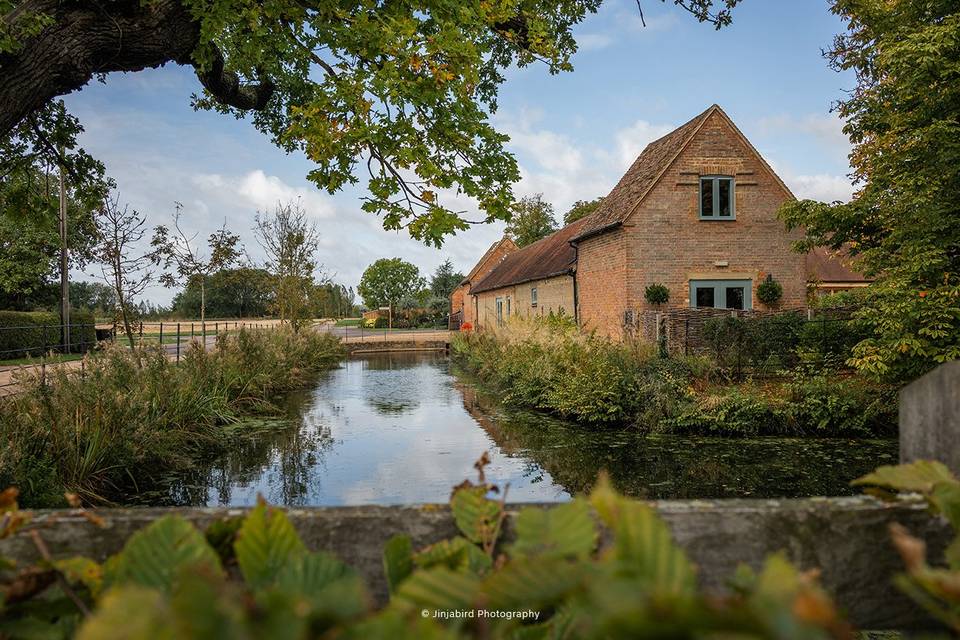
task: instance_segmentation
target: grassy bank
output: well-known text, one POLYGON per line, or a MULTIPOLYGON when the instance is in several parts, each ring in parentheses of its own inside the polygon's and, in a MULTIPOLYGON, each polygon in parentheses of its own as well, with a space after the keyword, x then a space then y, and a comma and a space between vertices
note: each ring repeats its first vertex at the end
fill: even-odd
POLYGON ((863 437, 886 435, 896 431, 896 390, 838 372, 798 368, 775 380, 727 382, 714 361, 705 357, 658 358, 654 346, 635 342, 620 343, 582 332, 563 319, 513 320, 508 326, 492 332, 456 335, 451 345, 455 358, 485 382, 499 390, 506 403, 536 409, 585 425, 632 426, 648 432, 724 435, 801 435, 863 437))
POLYGON ((0 438, 6 444, 0 453, 0 486, 18 485, 24 503, 33 506, 62 504, 64 491, 77 493, 87 502, 100 503, 150 485, 155 479, 187 467, 223 449, 233 437, 230 426, 246 415, 276 413, 276 401, 284 392, 304 386, 319 372, 334 366, 342 354, 338 339, 325 334, 278 329, 267 332, 240 331, 222 338, 206 350, 194 345, 183 354, 180 365, 170 361, 158 346, 147 347, 138 354, 116 345, 88 356, 83 377, 55 372, 46 387, 36 378, 23 379, 24 392, 0 402, 0 438))

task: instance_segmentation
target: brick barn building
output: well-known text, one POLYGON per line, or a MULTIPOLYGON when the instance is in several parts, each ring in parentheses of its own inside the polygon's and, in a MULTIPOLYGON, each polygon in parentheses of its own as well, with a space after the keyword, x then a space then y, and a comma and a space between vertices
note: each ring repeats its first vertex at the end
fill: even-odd
POLYGON ((799 230, 788 232, 775 213, 793 194, 719 106, 714 105, 685 124, 647 146, 595 212, 520 250, 502 241, 491 248, 453 296, 453 309, 478 328, 498 323, 510 316, 564 312, 574 316, 583 328, 618 337, 631 313, 651 308, 644 298, 645 287, 658 282, 670 289, 668 307, 702 307, 736 309, 763 308, 756 298, 756 287, 769 275, 782 285, 783 295, 777 306, 793 308, 805 306, 809 284, 832 290, 864 285, 864 278, 849 270, 842 260, 822 250, 807 256, 793 252, 790 245, 802 236, 799 230))

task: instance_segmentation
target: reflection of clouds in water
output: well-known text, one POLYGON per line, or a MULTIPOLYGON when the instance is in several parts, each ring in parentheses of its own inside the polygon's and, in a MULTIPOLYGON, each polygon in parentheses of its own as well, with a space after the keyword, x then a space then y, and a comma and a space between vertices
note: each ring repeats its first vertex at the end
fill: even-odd
POLYGON ((258 492, 273 503, 292 505, 356 504, 386 504, 447 502, 452 487, 467 477, 474 478, 473 462, 486 450, 494 460, 487 470, 489 480, 502 486, 510 483, 510 501, 554 501, 568 498, 536 464, 526 459, 505 455, 465 409, 461 393, 453 386, 446 356, 427 354, 384 354, 349 360, 323 380, 300 408, 303 424, 267 442, 258 442, 258 456, 231 455, 211 476, 206 500, 214 504, 246 505, 255 503, 258 492))

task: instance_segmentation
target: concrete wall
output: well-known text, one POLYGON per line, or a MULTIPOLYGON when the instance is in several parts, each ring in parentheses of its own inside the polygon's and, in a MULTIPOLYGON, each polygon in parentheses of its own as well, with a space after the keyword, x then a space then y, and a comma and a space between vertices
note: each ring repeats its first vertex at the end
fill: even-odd
POLYGON ((941 365, 901 390, 899 401, 899 414, 900 460, 905 463, 921 460, 939 460, 948 466, 955 474, 960 475, 960 360, 955 360, 941 365))
MULTIPOLYGON (((929 623, 891 584, 891 577, 903 567, 889 540, 888 525, 897 521, 927 541, 930 557, 939 557, 951 534, 945 522, 928 514, 925 504, 918 500, 885 505, 869 497, 778 500, 668 501, 653 503, 696 566, 703 587, 720 591, 739 563, 759 567, 766 555, 782 550, 803 569, 821 568, 823 584, 854 623, 865 629, 915 628, 929 623)), ((381 603, 386 597, 381 551, 383 545, 393 534, 406 533, 412 537, 416 549, 457 534, 448 508, 434 505, 418 507, 359 507, 291 509, 287 512, 309 548, 329 551, 361 572, 381 603)), ((242 514, 244 509, 104 509, 97 512, 108 525, 102 529, 74 511, 37 511, 31 526, 0 542, 0 553, 27 565, 39 559, 28 529, 37 528, 56 558, 82 555, 101 560, 120 549, 128 537, 160 516, 175 513, 205 528, 215 519, 242 514)), ((511 522, 520 506, 512 505, 506 525, 506 540, 512 538, 511 522)))

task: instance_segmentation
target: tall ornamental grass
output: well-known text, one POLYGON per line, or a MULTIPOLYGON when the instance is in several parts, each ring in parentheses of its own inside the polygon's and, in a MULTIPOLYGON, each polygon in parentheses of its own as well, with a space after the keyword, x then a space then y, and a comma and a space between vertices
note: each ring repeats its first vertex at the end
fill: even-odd
POLYGON ((631 426, 647 432, 730 436, 795 435, 869 437, 896 433, 896 390, 891 386, 809 365, 798 366, 771 380, 730 381, 709 357, 658 357, 654 345, 634 341, 616 342, 594 334, 583 333, 567 318, 514 319, 496 330, 455 336, 452 346, 455 358, 487 384, 495 388, 507 404, 543 411, 588 426, 631 426))
POLYGON ((135 352, 116 344, 86 356, 83 376, 61 369, 49 370, 45 385, 38 375, 24 375, 20 381, 23 391, 0 402, 0 438, 5 443, 0 453, 0 486, 18 485, 24 502, 33 506, 61 504, 64 492, 76 493, 89 503, 103 503, 146 487, 165 475, 187 468, 199 460, 223 450, 231 438, 229 426, 245 415, 277 412, 276 402, 286 392, 306 385, 316 374, 335 365, 343 354, 338 340, 328 334, 281 329, 264 332, 243 331, 218 338, 215 345, 204 350, 196 343, 187 350, 177 365, 157 344, 135 352))
POLYGON ((662 417, 673 413, 677 404, 684 401, 693 392, 689 387, 693 378, 708 379, 711 373, 710 361, 701 358, 659 359, 652 345, 630 341, 621 344, 596 335, 581 333, 572 321, 562 318, 536 318, 532 319, 513 319, 505 326, 489 332, 455 335, 452 346, 455 356, 483 380, 501 390, 505 401, 509 404, 542 410, 569 420, 590 425, 615 425, 630 422, 656 423, 662 417))

